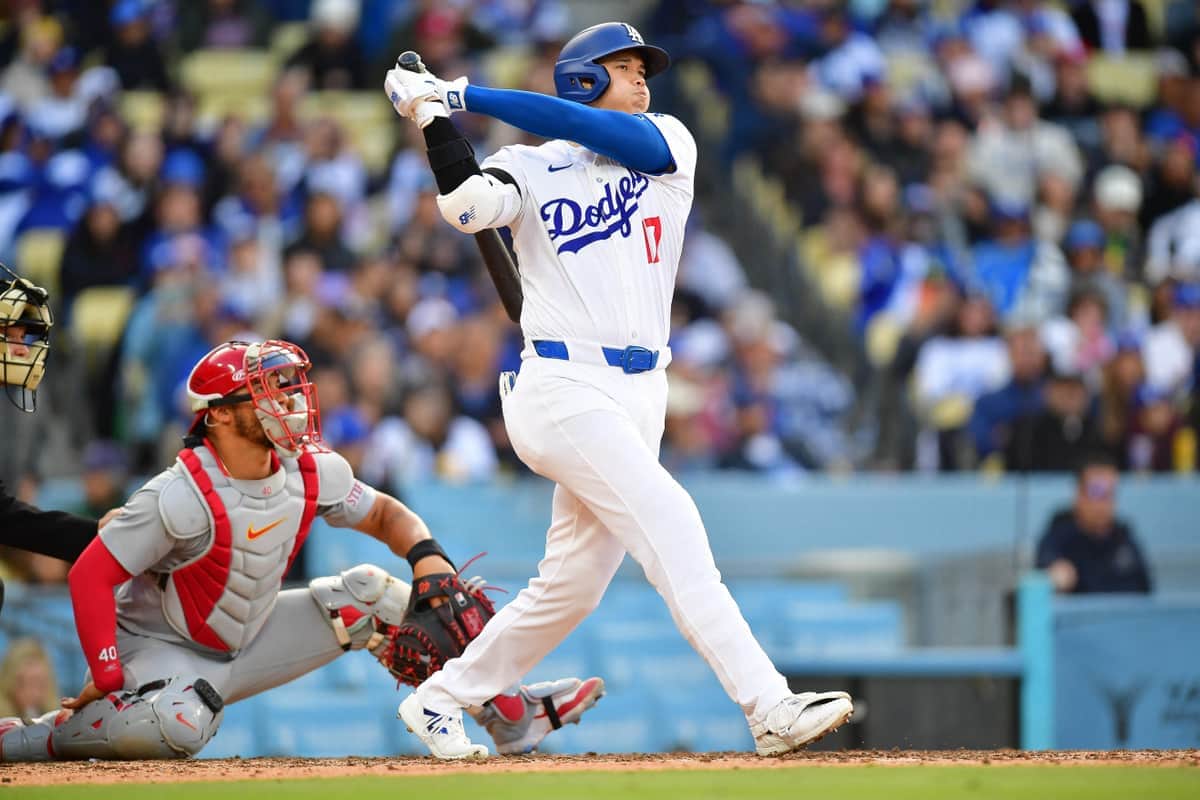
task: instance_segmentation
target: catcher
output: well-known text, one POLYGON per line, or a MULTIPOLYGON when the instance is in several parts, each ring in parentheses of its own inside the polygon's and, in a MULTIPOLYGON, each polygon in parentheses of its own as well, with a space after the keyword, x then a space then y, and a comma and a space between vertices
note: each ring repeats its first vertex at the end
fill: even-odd
MULTIPOLYGON (((190 373, 186 386, 195 419, 175 464, 145 484, 87 548, 69 573, 69 582, 78 633, 91 673, 80 695, 32 721, 0 719, 0 761, 103 758, 142 759, 186 757, 198 753, 218 730, 225 706, 307 674, 351 649, 367 649, 401 681, 415 686, 464 649, 494 613, 481 578, 463 582, 420 518, 398 501, 356 480, 346 460, 321 446, 318 403, 305 353, 293 343, 269 341, 262 343, 227 342, 208 353, 190 373), (381 540, 412 565, 416 590, 376 566, 361 565, 294 590, 280 591, 280 584, 318 514, 334 526, 351 527, 381 540)), ((488 702, 475 714, 502 753, 529 752, 553 729, 579 720, 604 692, 602 680, 561 680, 515 689, 488 702)))

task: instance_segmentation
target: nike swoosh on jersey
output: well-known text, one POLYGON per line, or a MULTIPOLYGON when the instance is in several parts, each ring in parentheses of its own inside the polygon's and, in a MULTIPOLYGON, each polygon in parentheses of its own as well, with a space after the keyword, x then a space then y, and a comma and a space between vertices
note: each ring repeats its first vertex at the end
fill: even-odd
POLYGON ((248 526, 247 537, 248 539, 253 540, 260 537, 279 525, 287 518, 282 518, 262 528, 256 530, 253 526, 248 526))
POLYGON ((569 164, 559 166, 553 165, 548 165, 548 172, 552 173, 555 172, 570 168, 574 163, 567 163, 569 164))

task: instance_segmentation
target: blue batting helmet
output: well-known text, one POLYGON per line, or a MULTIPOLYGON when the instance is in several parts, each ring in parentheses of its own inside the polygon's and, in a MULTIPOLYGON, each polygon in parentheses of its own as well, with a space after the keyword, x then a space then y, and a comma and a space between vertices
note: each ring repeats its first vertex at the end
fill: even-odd
POLYGON ((592 26, 583 30, 567 42, 560 53, 554 69, 554 79, 558 97, 583 103, 590 103, 602 95, 610 83, 608 73, 598 60, 623 50, 637 50, 644 61, 646 80, 666 70, 670 62, 669 55, 661 48, 646 44, 640 33, 628 23, 610 22, 592 26), (584 86, 584 78, 592 81, 590 86, 584 86))

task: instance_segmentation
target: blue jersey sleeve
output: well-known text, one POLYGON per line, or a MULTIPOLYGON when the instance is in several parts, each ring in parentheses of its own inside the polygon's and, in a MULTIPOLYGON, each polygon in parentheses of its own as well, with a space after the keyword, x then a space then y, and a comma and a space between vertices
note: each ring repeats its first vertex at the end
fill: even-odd
POLYGON ((656 175, 670 171, 674 166, 671 150, 659 128, 643 116, 590 107, 582 104, 532 92, 481 87, 470 85, 465 92, 466 110, 488 115, 533 134, 551 139, 563 139, 573 141, 639 172, 656 175))

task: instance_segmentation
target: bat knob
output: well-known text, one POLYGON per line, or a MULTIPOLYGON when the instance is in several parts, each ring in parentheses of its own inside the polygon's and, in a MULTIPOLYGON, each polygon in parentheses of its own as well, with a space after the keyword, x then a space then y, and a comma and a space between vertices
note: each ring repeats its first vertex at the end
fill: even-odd
POLYGON ((413 72, 425 72, 425 67, 420 57, 416 52, 410 50, 402 52, 396 62, 397 66, 402 69, 413 72))

